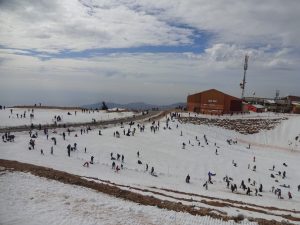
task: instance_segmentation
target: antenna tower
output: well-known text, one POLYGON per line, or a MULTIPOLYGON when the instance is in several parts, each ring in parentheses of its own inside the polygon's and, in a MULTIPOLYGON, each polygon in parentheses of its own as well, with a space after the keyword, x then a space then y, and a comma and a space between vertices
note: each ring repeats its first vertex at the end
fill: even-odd
POLYGON ((242 83, 240 83, 240 88, 241 86, 242 92, 241 99, 244 99, 244 95, 246 80, 246 72, 248 68, 248 61, 249 57, 246 53, 245 57, 244 66, 244 74, 242 83))

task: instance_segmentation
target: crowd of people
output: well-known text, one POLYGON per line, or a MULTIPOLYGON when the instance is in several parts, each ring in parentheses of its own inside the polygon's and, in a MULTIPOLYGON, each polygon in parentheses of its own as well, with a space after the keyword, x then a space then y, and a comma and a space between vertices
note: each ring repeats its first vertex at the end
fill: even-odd
MULTIPOLYGON (((150 133, 155 134, 161 131, 161 126, 164 131, 169 130, 176 129, 181 137, 186 136, 179 128, 181 122, 177 123, 177 119, 181 118, 179 113, 171 113, 166 116, 164 123, 159 120, 148 121, 150 124, 143 123, 139 123, 132 121, 125 125, 122 123, 117 125, 115 129, 111 135, 116 138, 125 138, 134 137, 137 132, 144 133, 147 128, 149 129, 150 133)), ((79 135, 88 135, 90 131, 92 131, 91 127, 87 126, 75 130, 70 128, 62 129, 58 131, 54 130, 50 131, 44 127, 43 132, 48 141, 50 135, 51 146, 49 154, 54 155, 54 147, 58 141, 63 141, 63 143, 66 147, 66 156, 71 159, 73 152, 80 151, 88 154, 86 145, 79 150, 77 142, 71 143, 65 138, 68 136, 74 135, 74 137, 79 137, 79 135), (62 140, 57 140, 57 134, 61 134, 62 140)), ((233 193, 244 193, 250 196, 252 192, 253 195, 262 197, 264 192, 264 185, 255 181, 254 179, 245 177, 238 186, 238 179, 230 177, 226 175, 222 180, 226 183, 225 187, 233 193)), ((277 187, 273 186, 269 191, 275 194, 279 199, 283 199, 282 188, 289 189, 290 185, 281 182, 288 177, 287 171, 288 165, 284 162, 282 165, 287 169, 283 171, 275 170, 276 166, 275 165, 268 171, 262 171, 266 173, 270 173, 271 178, 274 178, 274 181, 278 183, 277 187)), ((195 141, 188 140, 182 143, 181 149, 186 150, 187 145, 204 147, 209 145, 214 147, 216 157, 219 157, 221 153, 220 148, 216 142, 212 142, 205 133, 202 138, 202 139, 195 135, 195 141)), ((126 168, 125 153, 111 152, 109 157, 104 160, 110 160, 112 170, 118 173, 126 168)), ((159 174, 154 169, 154 167, 146 157, 142 157, 142 150, 138 150, 136 153, 137 168, 143 170, 156 178, 159 174)), ((32 150, 36 149, 36 141, 41 135, 39 130, 29 130, 29 136, 28 149, 32 150)), ((215 179, 220 179, 217 174, 212 171, 208 171, 207 177, 203 177, 204 182, 203 187, 208 190, 209 185, 215 185, 215 179)), ((84 167, 89 168, 96 163, 94 155, 89 155, 89 160, 84 160, 83 164, 80 164, 84 167)), ((251 161, 248 165, 248 169, 254 172, 257 172, 256 158, 254 155, 251 161)), ((9 142, 14 140, 15 135, 6 132, 2 137, 3 142, 9 142)), ((223 141, 229 145, 237 145, 238 143, 232 139, 228 139, 223 141)), ((192 179, 189 173, 185 178, 185 183, 190 184, 192 179)), ((233 167, 238 167, 238 163, 236 160, 232 160, 233 167)), ((291 191, 287 191, 288 198, 292 200, 292 195, 291 191)), ((100 136, 104 135, 99 128, 96 132, 100 136)), ((45 150, 40 148, 40 154, 45 156, 45 150)), ((250 150, 251 146, 250 145, 246 148, 250 150)), ((90 111, 84 111, 84 113, 90 113, 90 111)), ((300 184, 298 187, 298 191, 300 191, 300 184)), ((56 120, 59 118, 56 115, 56 120)), ((34 113, 32 108, 32 113, 34 113)))

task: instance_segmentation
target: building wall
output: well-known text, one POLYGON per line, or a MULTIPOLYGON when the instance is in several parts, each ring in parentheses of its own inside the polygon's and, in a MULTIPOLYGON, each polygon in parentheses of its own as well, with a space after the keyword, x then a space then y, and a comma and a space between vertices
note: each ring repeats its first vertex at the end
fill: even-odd
POLYGON ((198 93, 193 95, 189 95, 187 99, 187 107, 188 111, 206 114, 219 114, 235 112, 240 112, 242 111, 242 107, 241 100, 232 96, 223 93, 214 89, 198 93))

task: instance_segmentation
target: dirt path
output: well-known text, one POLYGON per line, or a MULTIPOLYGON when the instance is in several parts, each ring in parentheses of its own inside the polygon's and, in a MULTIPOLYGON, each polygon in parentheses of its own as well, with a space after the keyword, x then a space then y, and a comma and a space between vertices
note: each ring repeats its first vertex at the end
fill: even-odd
MULTIPOLYGON (((225 214, 216 213, 216 210, 208 208, 191 206, 192 205, 185 205, 180 202, 174 202, 166 200, 161 200, 152 196, 147 196, 126 190, 122 190, 121 188, 107 184, 88 180, 83 178, 79 176, 56 170, 50 168, 33 165, 16 161, 6 160, 0 159, 0 166, 12 171, 29 172, 34 175, 58 181, 67 184, 76 185, 92 189, 109 195, 134 202, 140 204, 158 207, 179 212, 186 212, 192 214, 192 215, 209 216, 213 218, 221 219, 226 221, 231 220, 239 221, 244 218, 236 216, 236 217, 224 215, 225 214)), ((283 223, 272 220, 261 219, 253 218, 248 218, 248 220, 257 222, 261 225, 278 225, 283 223)), ((290 216, 289 220, 296 221, 300 221, 300 219, 290 216)))

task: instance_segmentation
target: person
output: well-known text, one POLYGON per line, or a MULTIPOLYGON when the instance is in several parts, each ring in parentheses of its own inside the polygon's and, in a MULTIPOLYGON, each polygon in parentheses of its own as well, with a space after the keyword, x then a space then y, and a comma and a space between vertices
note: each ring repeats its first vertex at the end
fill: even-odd
POLYGON ((116 171, 117 173, 120 169, 118 165, 116 167, 116 171))
POLYGON ((256 159, 254 155, 253 160, 254 163, 256 159))
POLYGON ((215 176, 217 174, 214 174, 210 172, 209 171, 208 176, 209 180, 208 178, 209 183, 213 184, 212 179, 211 181, 211 176, 215 176))
MULTIPOLYGON (((148 164, 146 164, 146 171, 148 171, 148 164)), ((300 185, 299 184, 299 186, 300 186, 300 185)))
POLYGON ((56 138, 54 137, 50 138, 53 140, 54 144, 55 146, 57 142, 56 143, 56 138))
POLYGON ((65 136, 66 136, 64 131, 63 134, 63 138, 65 141, 65 136))
POLYGON ((151 170, 151 175, 154 175, 154 167, 152 167, 151 170))
POLYGON ((91 160, 90 163, 93 164, 94 162, 93 163, 94 157, 95 156, 91 156, 91 160))
POLYGON ((189 173, 186 177, 186 183, 190 183, 190 178, 189 173))
POLYGON ((86 154, 86 146, 84 150, 85 152, 86 154))
POLYGON ((284 171, 283 174, 283 180, 286 176, 286 171, 284 171))
POLYGON ((300 190, 300 185, 298 185, 298 193, 300 190))
POLYGON ((281 199, 281 188, 280 190, 278 187, 277 192, 278 199, 281 199))
POLYGON ((140 154, 138 150, 137 155, 138 159, 139 158, 140 154))
POLYGON ((250 187, 248 187, 246 193, 248 195, 250 195, 250 191, 251 193, 250 187))
POLYGON ((140 160, 138 160, 138 164, 142 164, 142 161, 140 160))
POLYGON ((255 193, 256 197, 258 193, 258 189, 256 188, 255 188, 255 193))
POLYGON ((41 155, 44 155, 43 149, 41 149, 41 155))
POLYGON ((207 191, 208 189, 208 181, 207 181, 203 184, 203 188, 204 186, 207 191))
POLYGON ((234 188, 235 189, 233 184, 231 184, 231 188, 232 194, 234 192, 234 188))
POLYGON ((261 184, 260 183, 259 192, 262 192, 263 190, 263 185, 261 184))
POLYGON ((124 162, 124 157, 123 153, 121 158, 122 162, 124 162))
POLYGON ((273 194, 275 188, 276 187, 272 186, 272 190, 271 190, 273 194))
POLYGON ((53 155, 53 146, 51 146, 51 155, 53 155))
POLYGON ((289 199, 292 199, 292 195, 290 191, 289 190, 288 195, 289 199))
POLYGON ((244 184, 244 180, 242 180, 240 187, 241 188, 244 190, 246 189, 246 185, 244 184))
POLYGON ((85 167, 89 167, 89 162, 87 161, 82 165, 85 167))
POLYGON ((226 178, 227 188, 229 188, 230 182, 230 181, 231 180, 227 179, 226 178))
POLYGON ((112 169, 115 169, 115 162, 113 160, 112 165, 112 169))

